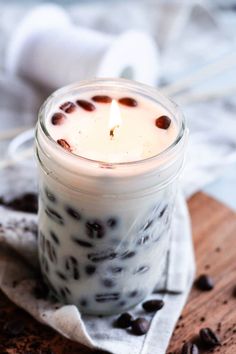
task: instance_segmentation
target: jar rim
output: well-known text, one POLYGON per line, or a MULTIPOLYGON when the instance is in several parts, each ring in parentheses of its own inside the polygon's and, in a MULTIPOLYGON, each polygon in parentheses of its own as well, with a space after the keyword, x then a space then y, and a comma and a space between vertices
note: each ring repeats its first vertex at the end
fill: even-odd
POLYGON ((127 167, 137 167, 137 165, 143 165, 154 161, 158 161, 167 156, 174 151, 180 141, 181 141, 185 134, 186 128, 186 124, 184 116, 176 103, 166 96, 158 89, 136 81, 119 78, 95 78, 97 79, 79 81, 65 86, 53 92, 41 106, 39 111, 38 120, 38 124, 48 141, 56 150, 69 158, 79 162, 88 164, 91 166, 97 167, 98 165, 108 169, 127 167), (45 112, 47 108, 52 102, 55 99, 59 98, 68 93, 72 92, 76 89, 94 87, 94 85, 107 85, 105 87, 114 87, 114 85, 121 87, 125 85, 127 89, 139 91, 140 94, 145 94, 160 103, 159 100, 162 100, 162 104, 165 109, 170 112, 170 108, 167 108, 166 105, 171 106, 171 108, 176 113, 173 113, 175 120, 178 116, 179 124, 179 131, 174 141, 164 150, 152 156, 143 159, 125 162, 108 162, 92 159, 72 153, 63 148, 52 138, 47 129, 45 123, 45 112))

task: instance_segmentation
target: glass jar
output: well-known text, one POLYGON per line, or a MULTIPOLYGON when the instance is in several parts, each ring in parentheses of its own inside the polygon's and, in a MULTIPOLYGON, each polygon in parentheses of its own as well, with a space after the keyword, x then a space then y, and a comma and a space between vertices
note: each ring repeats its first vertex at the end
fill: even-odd
POLYGON ((38 245, 40 262, 43 275, 55 296, 63 302, 77 305, 82 312, 90 314, 111 314, 120 313, 136 305, 152 292, 160 278, 168 249, 172 218, 179 175, 183 164, 187 131, 182 114, 175 104, 156 90, 141 84, 121 79, 100 79, 70 85, 53 93, 41 108, 36 130, 36 150, 39 178, 39 232, 38 245), (134 162, 122 163, 105 163, 78 156, 64 150, 50 137, 45 126, 45 120, 52 106, 57 104, 58 100, 70 93, 73 97, 73 93, 97 92, 104 88, 109 91, 135 93, 149 98, 165 108, 178 127, 178 134, 174 142, 164 151, 153 157, 134 162))

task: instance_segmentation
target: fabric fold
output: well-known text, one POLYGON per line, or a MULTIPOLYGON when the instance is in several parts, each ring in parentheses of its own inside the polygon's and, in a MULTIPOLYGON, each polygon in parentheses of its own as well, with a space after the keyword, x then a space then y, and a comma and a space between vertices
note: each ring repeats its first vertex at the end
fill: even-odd
POLYGON ((194 259, 187 207, 183 197, 179 193, 173 223, 173 232, 170 243, 170 250, 165 272, 163 276, 165 287, 160 294, 156 291, 149 298, 163 299, 165 303, 164 308, 153 316, 144 312, 140 304, 130 311, 135 317, 144 316, 151 321, 150 331, 144 336, 136 337, 128 331, 112 327, 116 316, 103 317, 82 315, 74 305, 64 305, 47 300, 35 299, 34 290, 38 280, 37 248, 36 225, 37 219, 35 215, 15 212, 0 208, 0 216, 2 223, 0 234, 1 249, 0 254, 0 288, 12 301, 28 312, 37 320, 50 326, 69 339, 79 342, 91 348, 98 348, 107 350, 114 354, 126 353, 139 354, 147 354, 155 351, 159 354, 164 354, 176 322, 181 312, 191 288, 194 276, 194 259))

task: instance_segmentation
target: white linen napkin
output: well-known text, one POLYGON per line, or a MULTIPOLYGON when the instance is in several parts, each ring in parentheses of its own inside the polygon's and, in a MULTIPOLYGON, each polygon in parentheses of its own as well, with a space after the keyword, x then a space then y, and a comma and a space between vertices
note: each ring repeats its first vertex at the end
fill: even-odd
POLYGON ((192 285, 195 269, 189 218, 185 202, 181 194, 179 194, 173 222, 173 232, 170 244, 170 249, 163 281, 161 285, 156 288, 154 294, 150 295, 150 299, 163 299, 165 303, 164 307, 153 316, 145 313, 140 304, 130 312, 136 317, 143 316, 151 321, 149 332, 144 336, 134 336, 128 331, 112 327, 116 316, 102 317, 81 315, 76 306, 72 305, 64 305, 44 300, 35 299, 33 290, 38 281, 37 242, 36 238, 37 230, 37 217, 32 214, 10 211, 0 206, 0 218, 2 225, 0 229, 0 288, 14 303, 23 308, 39 321, 50 326, 66 337, 92 348, 104 349, 115 354, 125 353, 130 354, 150 354, 154 352, 164 354, 176 322, 183 308, 192 285), (158 293, 161 287, 162 292, 158 293))

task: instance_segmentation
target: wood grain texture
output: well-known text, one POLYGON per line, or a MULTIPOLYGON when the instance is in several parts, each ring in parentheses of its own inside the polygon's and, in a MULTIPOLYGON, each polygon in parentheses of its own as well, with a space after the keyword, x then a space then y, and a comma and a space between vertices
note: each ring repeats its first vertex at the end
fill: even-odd
POLYGON ((231 210, 202 193, 197 193, 189 202, 190 213, 192 218, 194 245, 196 257, 198 275, 205 273, 211 275, 215 281, 215 288, 211 291, 207 292, 203 292, 193 287, 189 300, 183 312, 182 317, 177 324, 167 353, 178 353, 181 346, 184 341, 193 339, 198 333, 201 327, 209 327, 216 331, 222 340, 222 346, 214 349, 210 353, 231 354, 236 354, 236 295, 233 293, 236 286, 236 214, 231 210))
MULTIPOLYGON (((236 214, 221 204, 201 193, 197 193, 189 202, 190 211, 192 219, 198 274, 206 273, 213 276, 216 284, 215 289, 209 292, 202 292, 196 289, 192 290, 188 303, 183 312, 183 318, 179 320, 169 346, 168 353, 178 353, 183 342, 192 338, 197 335, 200 328, 208 326, 217 331, 222 339, 222 346, 215 349, 212 353, 229 354, 236 354, 236 299, 233 295, 233 290, 236 285, 236 214)), ((88 354, 92 354, 91 350, 70 341, 62 337, 54 331, 38 323, 30 316, 10 302, 4 295, 0 292, 0 354, 88 354), (18 319, 25 324, 25 330, 22 335, 15 338, 11 338, 4 335, 4 325, 8 319, 18 319)), ((151 354, 160 354, 158 353, 147 353, 151 354)))

